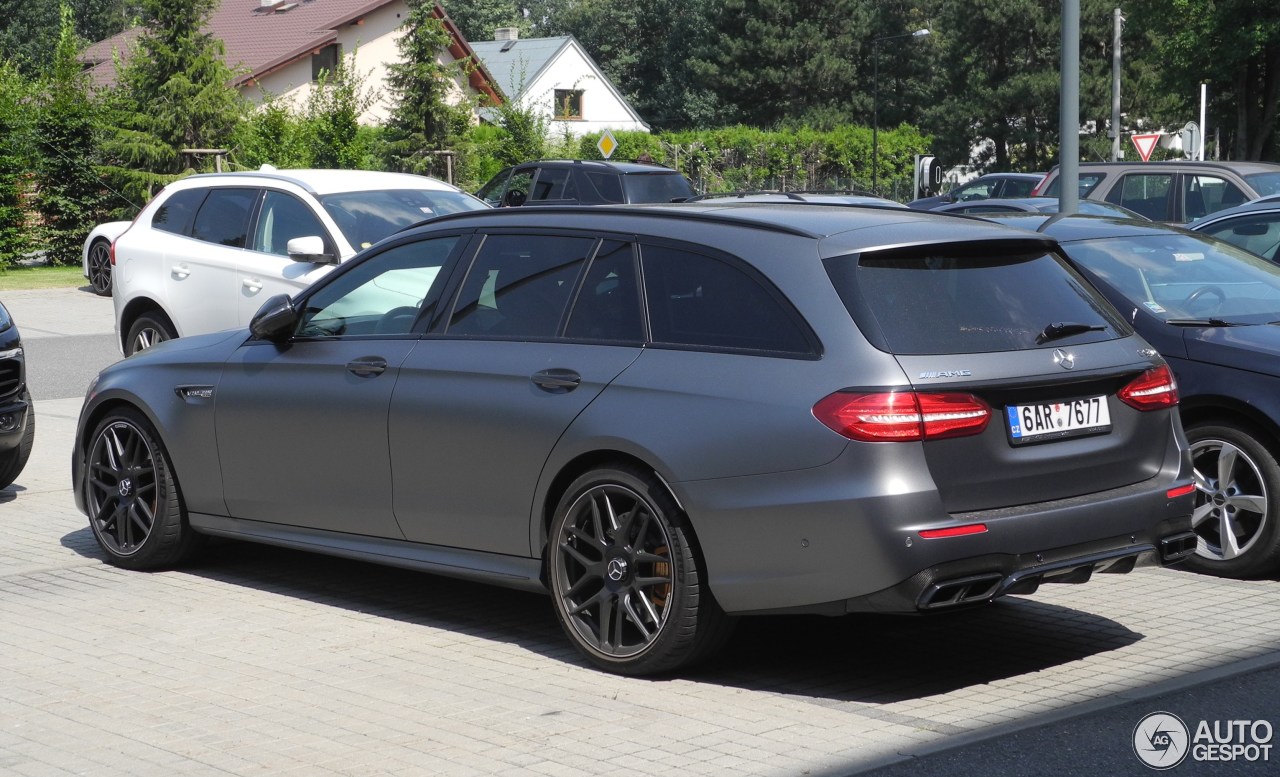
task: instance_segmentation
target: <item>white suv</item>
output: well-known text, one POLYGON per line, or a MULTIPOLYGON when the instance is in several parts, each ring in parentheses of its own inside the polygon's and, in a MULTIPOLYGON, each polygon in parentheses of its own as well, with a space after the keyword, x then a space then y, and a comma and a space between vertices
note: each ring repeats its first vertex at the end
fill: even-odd
POLYGON ((247 325, 264 300, 280 293, 294 294, 364 248, 409 225, 442 214, 488 207, 484 202, 444 182, 422 176, 357 170, 267 170, 252 172, 195 175, 170 184, 141 211, 131 226, 112 243, 113 303, 121 350, 126 356, 162 340, 247 325))

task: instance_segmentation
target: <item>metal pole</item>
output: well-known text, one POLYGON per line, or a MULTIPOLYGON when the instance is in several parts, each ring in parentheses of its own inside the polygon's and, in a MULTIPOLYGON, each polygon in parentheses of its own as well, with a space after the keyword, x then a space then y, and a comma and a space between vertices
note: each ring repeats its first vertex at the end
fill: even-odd
POLYGON ((1079 190, 1079 80, 1080 0, 1062 0, 1062 49, 1060 127, 1060 135, 1059 212, 1072 215, 1078 211, 1079 190))
POLYGON ((1112 106, 1111 129, 1112 144, 1111 161, 1115 162, 1120 160, 1121 136, 1121 72, 1122 50, 1121 35, 1123 19, 1121 9, 1117 7, 1114 11, 1112 74, 1112 106))
POLYGON ((878 50, 880 39, 874 39, 873 44, 873 179, 872 194, 878 195, 878 50))
POLYGON ((1204 161, 1205 137, 1207 132, 1206 119, 1207 84, 1201 83, 1200 120, 1199 147, 1197 150, 1197 160, 1204 161))

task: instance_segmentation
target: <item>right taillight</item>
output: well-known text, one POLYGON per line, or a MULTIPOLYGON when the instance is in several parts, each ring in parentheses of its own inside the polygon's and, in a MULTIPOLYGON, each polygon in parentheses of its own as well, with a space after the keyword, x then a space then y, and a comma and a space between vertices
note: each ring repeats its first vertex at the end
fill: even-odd
POLYGON ((1179 402, 1176 381, 1166 364, 1146 371, 1118 391, 1117 396, 1124 403, 1140 411, 1151 411, 1175 406, 1179 402))
POLYGON ((1042 192, 1049 178, 1049 174, 1045 174, 1035 186, 1029 195, 1033 197, 1042 195, 1042 192))
POLYGON ((981 399, 967 393, 928 393, 905 391, 874 393, 837 392, 820 400, 813 408, 813 415, 825 425, 847 438, 862 441, 916 441, 958 437, 979 434, 986 428, 992 413, 990 406, 981 399))

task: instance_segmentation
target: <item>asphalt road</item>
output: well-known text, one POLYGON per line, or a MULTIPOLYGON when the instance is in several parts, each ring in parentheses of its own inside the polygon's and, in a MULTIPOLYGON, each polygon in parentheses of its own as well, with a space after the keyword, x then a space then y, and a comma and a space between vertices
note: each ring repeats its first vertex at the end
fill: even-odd
POLYGON ((102 369, 121 358, 115 344, 115 337, 111 334, 57 336, 55 337, 27 338, 23 342, 27 357, 28 380, 35 401, 83 397, 91 379, 102 369))

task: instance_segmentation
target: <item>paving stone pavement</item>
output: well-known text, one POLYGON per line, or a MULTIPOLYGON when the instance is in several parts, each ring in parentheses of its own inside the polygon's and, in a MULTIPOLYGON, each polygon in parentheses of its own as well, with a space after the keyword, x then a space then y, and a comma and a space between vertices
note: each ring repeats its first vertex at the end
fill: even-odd
POLYGON ((1101 575, 1085 586, 1046 586, 1034 597, 1006 599, 986 609, 931 617, 763 618, 743 620, 731 644, 712 664, 681 676, 656 680, 613 677, 588 667, 567 644, 544 597, 338 559, 224 541, 215 544, 197 565, 177 571, 135 574, 106 565, 71 497, 69 451, 80 399, 42 401, 33 460, 15 485, 0 497, 0 758, 0 775, 79 775, 411 776, 656 774, 705 775, 845 775, 986 731, 1026 725, 1084 703, 1123 698, 1246 660, 1280 656, 1280 582, 1220 580, 1175 570, 1141 568, 1128 575, 1101 575))

